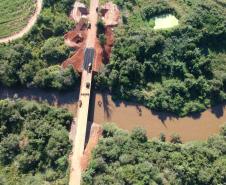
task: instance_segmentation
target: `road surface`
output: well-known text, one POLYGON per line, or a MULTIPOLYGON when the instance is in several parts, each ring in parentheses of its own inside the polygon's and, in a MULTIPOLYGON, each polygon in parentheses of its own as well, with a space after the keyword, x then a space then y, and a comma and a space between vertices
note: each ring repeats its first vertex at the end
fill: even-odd
POLYGON ((96 25, 98 17, 96 10, 98 6, 99 0, 91 0, 90 5, 90 12, 89 17, 88 17, 91 24, 91 28, 88 31, 88 33, 84 58, 84 62, 81 82, 79 99, 81 103, 78 109, 77 114, 76 132, 75 136, 73 140, 73 145, 71 163, 71 169, 70 176, 69 185, 80 185, 81 183, 81 176, 82 172, 81 161, 83 155, 85 142, 86 131, 88 116, 89 104, 91 88, 92 78, 92 71, 89 72, 87 68, 88 68, 89 63, 92 63, 94 59, 94 53, 95 55, 94 47, 96 36, 96 25), (91 87, 87 88, 87 87, 87 83, 89 83, 91 87))

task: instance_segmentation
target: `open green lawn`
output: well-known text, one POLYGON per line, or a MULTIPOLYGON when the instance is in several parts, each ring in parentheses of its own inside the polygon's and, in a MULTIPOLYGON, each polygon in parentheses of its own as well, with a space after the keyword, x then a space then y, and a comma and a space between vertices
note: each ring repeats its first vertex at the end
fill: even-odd
POLYGON ((1 0, 0 3, 0 38, 6 37, 11 35, 21 30, 28 22, 28 21, 32 14, 35 10, 35 1, 33 0, 1 0))

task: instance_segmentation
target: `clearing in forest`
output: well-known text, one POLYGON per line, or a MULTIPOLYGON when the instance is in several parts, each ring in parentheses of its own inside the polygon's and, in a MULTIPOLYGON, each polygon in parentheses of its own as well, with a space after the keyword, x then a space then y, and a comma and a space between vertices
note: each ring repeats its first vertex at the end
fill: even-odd
POLYGON ((168 14, 169 15, 164 15, 156 17, 155 18, 155 25, 154 29, 164 29, 173 27, 178 25, 179 24, 178 20, 174 15, 168 14))
POLYGON ((24 28, 27 25, 30 18, 33 14, 35 12, 36 2, 37 1, 31 0, 1 0, 0 3, 0 38, 8 37, 9 36, 18 32, 24 28))

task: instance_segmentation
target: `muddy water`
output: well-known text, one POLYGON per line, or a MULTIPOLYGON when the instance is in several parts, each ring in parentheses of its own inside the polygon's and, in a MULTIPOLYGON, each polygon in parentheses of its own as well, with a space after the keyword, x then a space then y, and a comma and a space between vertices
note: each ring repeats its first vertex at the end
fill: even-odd
POLYGON ((121 129, 131 130, 136 127, 142 127, 146 129, 149 137, 159 137, 160 133, 164 133, 168 140, 172 134, 177 133, 180 135, 183 141, 200 140, 206 140, 210 136, 215 134, 219 132, 219 127, 225 122, 226 124, 226 108, 224 105, 220 105, 204 112, 202 114, 198 114, 183 118, 178 118, 170 114, 153 112, 146 108, 142 106, 125 102, 113 102, 110 95, 102 94, 96 94, 95 99, 95 106, 93 105, 94 114, 93 118, 94 122, 98 123, 103 124, 107 122, 112 122, 116 123, 118 127, 123 128, 121 129), (99 101, 102 104, 98 104, 99 101))
MULTIPOLYGON (((183 141, 200 140, 205 140, 212 135, 219 132, 220 125, 226 122, 226 109, 225 105, 220 105, 206 111, 201 114, 198 114, 183 118, 178 118, 170 114, 153 112, 146 108, 137 104, 125 102, 116 102, 112 101, 111 96, 107 94, 95 93, 95 91, 91 97, 91 103, 90 107, 89 120, 101 124, 108 122, 112 122, 117 123, 118 127, 129 131, 136 127, 142 127, 146 129, 149 137, 158 137, 161 132, 166 134, 168 140, 173 133, 179 133, 183 141)), ((0 86, 0 99, 17 97, 30 100, 45 101, 52 105, 66 108, 76 116, 77 104, 79 93, 79 89, 77 88, 67 92, 48 91, 32 88, 18 88, 14 89, 4 88, 0 86)))

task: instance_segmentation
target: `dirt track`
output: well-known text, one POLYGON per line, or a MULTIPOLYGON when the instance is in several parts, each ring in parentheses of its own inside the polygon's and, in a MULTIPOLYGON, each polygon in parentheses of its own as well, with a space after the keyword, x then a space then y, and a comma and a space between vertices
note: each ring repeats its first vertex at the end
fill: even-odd
POLYGON ((33 15, 30 19, 26 27, 25 27, 19 32, 11 36, 4 38, 0 39, 0 43, 7 43, 11 41, 15 40, 22 37, 27 33, 28 33, 33 26, 36 22, 39 15, 41 11, 42 7, 43 0, 36 0, 36 4, 37 2, 35 13, 33 15))

